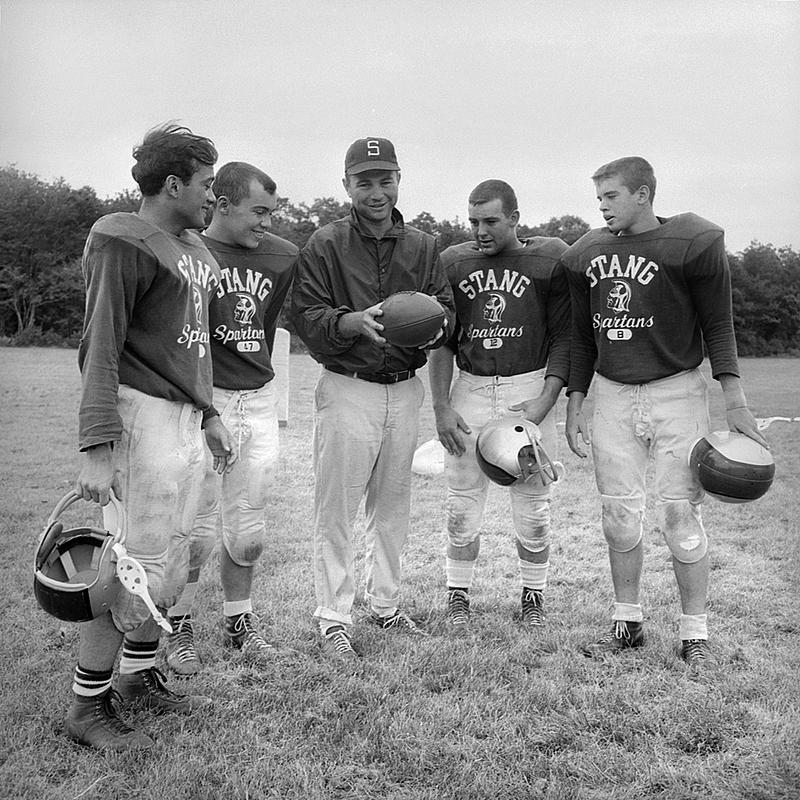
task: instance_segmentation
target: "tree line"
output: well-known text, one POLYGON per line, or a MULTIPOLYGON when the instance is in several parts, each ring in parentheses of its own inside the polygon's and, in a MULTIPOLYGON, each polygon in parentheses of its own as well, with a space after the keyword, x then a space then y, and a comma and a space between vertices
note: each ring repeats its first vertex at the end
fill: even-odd
MULTIPOLYGON (((92 224, 102 215, 117 211, 137 211, 140 201, 138 193, 126 191, 102 200, 91 187, 72 188, 62 180, 46 182, 13 166, 0 168, 0 343, 19 346, 36 345, 75 346, 80 337, 84 307, 84 293, 80 262, 84 242, 92 224)), ((787 246, 780 247, 753 241, 742 253, 728 253, 732 276, 734 317, 741 356, 800 355, 800 254, 787 246)), ((274 217, 273 232, 302 247, 316 229, 349 213, 349 204, 325 196, 311 203, 294 204, 282 197, 274 217)), ((436 236, 441 249, 472 239, 469 225, 459 220, 436 220, 429 212, 421 212, 408 223, 436 236)), ((589 224, 575 215, 562 215, 535 226, 519 225, 519 236, 557 236, 570 245, 589 229, 589 224)), ((284 307, 280 323, 292 329, 284 307)))

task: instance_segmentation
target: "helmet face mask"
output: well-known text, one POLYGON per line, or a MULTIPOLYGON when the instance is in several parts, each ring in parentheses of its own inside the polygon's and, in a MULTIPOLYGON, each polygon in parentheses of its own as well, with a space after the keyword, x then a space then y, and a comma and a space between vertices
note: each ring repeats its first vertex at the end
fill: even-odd
POLYGON ((541 445, 541 433, 537 425, 530 421, 520 417, 505 417, 487 424, 479 435, 476 444, 476 455, 478 463, 484 473, 495 483, 505 486, 510 486, 518 482, 539 481, 545 486, 557 480, 558 474, 549 456, 541 445))

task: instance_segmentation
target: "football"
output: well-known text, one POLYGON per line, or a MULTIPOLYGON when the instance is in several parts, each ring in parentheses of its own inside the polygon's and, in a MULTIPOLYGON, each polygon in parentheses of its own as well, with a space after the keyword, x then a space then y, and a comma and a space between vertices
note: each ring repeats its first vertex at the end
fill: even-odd
POLYGON ((384 300, 381 306, 383 314, 375 319, 385 327, 381 335, 391 344, 402 347, 419 347, 434 338, 440 331, 445 318, 443 310, 436 299, 423 293, 414 291, 402 291, 391 295, 384 300))
POLYGON ((701 438, 691 447, 688 465, 705 491, 717 500, 729 503, 744 503, 758 499, 766 493, 772 484, 775 472, 774 460, 768 450, 755 441, 740 433, 726 430, 712 432, 701 438))

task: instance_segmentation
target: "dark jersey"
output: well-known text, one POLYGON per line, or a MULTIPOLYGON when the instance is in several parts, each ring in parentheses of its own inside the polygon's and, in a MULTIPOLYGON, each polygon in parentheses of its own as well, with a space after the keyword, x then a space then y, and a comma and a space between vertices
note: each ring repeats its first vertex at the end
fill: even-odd
POLYGON ((219 287, 211 300, 209 312, 214 385, 225 389, 242 390, 259 388, 274 378, 271 356, 278 319, 285 298, 289 290, 296 266, 298 249, 294 244, 268 232, 255 250, 223 243, 206 236, 201 237, 220 265, 221 277, 219 287))
POLYGON ((447 248, 442 254, 442 261, 453 291, 457 320, 449 345, 455 351, 458 368, 472 374, 490 376, 509 376, 547 368, 547 375, 559 376, 566 383, 569 371, 569 338, 570 306, 569 291, 564 269, 558 260, 568 246, 558 238, 534 237, 525 241, 525 248, 492 256, 483 255, 475 243, 464 243, 447 248))
POLYGON ((567 268, 573 306, 571 369, 568 391, 587 392, 594 370, 608 379, 627 384, 646 383, 697 367, 702 361, 705 340, 714 377, 724 373, 739 375, 732 318, 730 275, 721 228, 691 213, 660 219, 660 227, 637 235, 617 236, 602 228, 588 232, 561 257, 567 268))
POLYGON ((84 249, 82 265, 86 286, 86 313, 78 357, 83 386, 79 417, 79 443, 81 449, 119 439, 123 428, 117 410, 118 384, 125 384, 154 397, 187 403, 205 411, 212 403, 212 375, 208 321, 208 297, 219 287, 219 267, 196 233, 184 230, 180 236, 173 235, 130 213, 115 213, 99 219, 91 229, 84 249))
POLYGON ((419 368, 426 363, 424 350, 377 343, 364 335, 346 337, 340 333, 338 323, 341 316, 352 311, 360 311, 379 303, 395 292, 406 290, 419 291, 436 297, 447 313, 449 326, 453 324, 453 305, 452 294, 439 258, 434 237, 405 224, 396 208, 392 215, 394 226, 380 241, 362 227, 354 211, 347 217, 330 223, 314 233, 301 252, 292 294, 292 317, 298 334, 308 347, 313 357, 322 364, 338 366, 354 372, 391 373, 419 368))

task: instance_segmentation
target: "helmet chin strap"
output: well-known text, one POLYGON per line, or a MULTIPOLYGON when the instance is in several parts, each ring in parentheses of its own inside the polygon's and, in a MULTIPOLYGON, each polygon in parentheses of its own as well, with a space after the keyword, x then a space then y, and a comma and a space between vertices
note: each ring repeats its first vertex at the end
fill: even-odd
POLYGON ((116 564, 116 574, 122 585, 128 592, 142 599, 155 622, 168 633, 173 633, 171 625, 164 617, 155 605, 149 592, 147 574, 142 564, 136 559, 128 554, 124 545, 126 534, 124 523, 124 509, 112 490, 110 495, 117 518, 117 530, 115 536, 116 540, 112 548, 117 557, 116 564))

